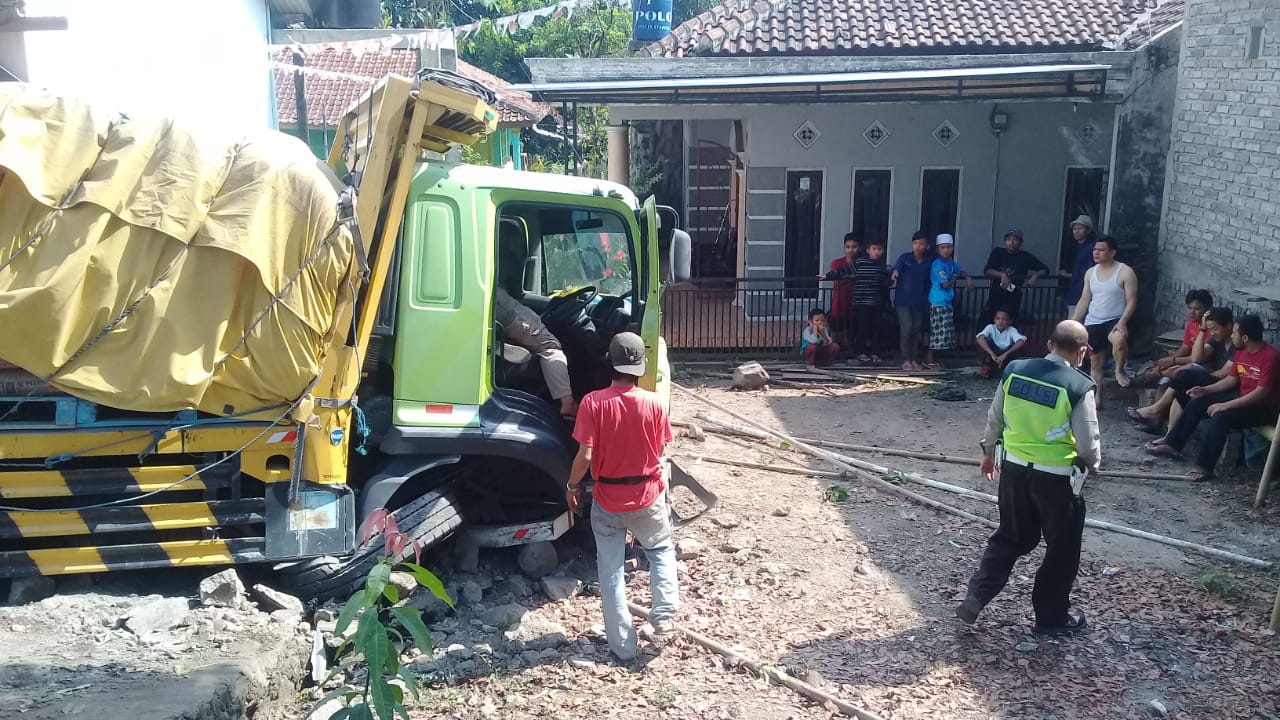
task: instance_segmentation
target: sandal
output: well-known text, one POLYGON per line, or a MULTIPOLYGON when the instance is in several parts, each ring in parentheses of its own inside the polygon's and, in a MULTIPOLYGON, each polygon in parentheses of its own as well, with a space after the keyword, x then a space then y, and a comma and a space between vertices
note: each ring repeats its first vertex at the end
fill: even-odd
POLYGON ((1211 472, 1205 471, 1198 469, 1194 469, 1187 474, 1187 480, 1191 482, 1203 482, 1215 479, 1215 475, 1211 472))
POLYGON ((1126 408, 1125 412, 1129 420, 1136 424, 1141 425, 1148 424, 1151 420, 1141 414, 1136 407, 1131 406, 1126 408))
POLYGON ((866 364, 870 364, 873 362, 871 356, 864 353, 857 356, 856 359, 859 363, 866 364))
POLYGON ((1131 386, 1132 382, 1128 375, 1121 373, 1115 373, 1115 379, 1119 387, 1123 388, 1127 388, 1131 386))
POLYGON ((879 356, 875 354, 870 354, 870 362, 874 365, 878 365, 882 364, 882 360, 879 356))

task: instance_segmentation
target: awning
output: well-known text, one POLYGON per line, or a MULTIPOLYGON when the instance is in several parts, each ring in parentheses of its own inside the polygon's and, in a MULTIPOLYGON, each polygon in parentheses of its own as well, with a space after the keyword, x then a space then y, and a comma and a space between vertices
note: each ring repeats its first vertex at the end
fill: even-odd
POLYGON ((572 102, 584 104, 712 103, 720 104, 920 100, 1071 98, 1083 99, 1100 98, 1105 94, 1108 64, 1059 64, 1055 65, 948 68, 833 73, 670 78, 533 83, 514 86, 534 94, 546 102, 572 102))

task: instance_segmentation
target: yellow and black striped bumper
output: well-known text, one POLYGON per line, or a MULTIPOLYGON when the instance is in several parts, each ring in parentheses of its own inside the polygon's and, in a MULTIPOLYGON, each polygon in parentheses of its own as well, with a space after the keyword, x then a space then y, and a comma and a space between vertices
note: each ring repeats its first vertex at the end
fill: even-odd
POLYGON ((267 561, 269 488, 289 479, 297 434, 288 431, 263 433, 265 425, 256 423, 153 433, 131 428, 52 432, 0 432, 0 505, 13 509, 0 511, 0 577, 85 573, 198 565, 215 565, 267 561), (245 453, 228 457, 229 452, 259 437, 245 453), (61 453, 75 458, 68 463, 47 461, 61 453), (41 463, 72 466, 64 470, 41 469, 41 463), (227 461, 198 472, 220 457, 227 461))
POLYGON ((231 564, 246 562, 261 562, 264 558, 262 537, 241 539, 174 541, 120 545, 107 545, 10 551, 0 552, 0 577, 17 577, 37 575, 56 575, 188 566, 231 564))

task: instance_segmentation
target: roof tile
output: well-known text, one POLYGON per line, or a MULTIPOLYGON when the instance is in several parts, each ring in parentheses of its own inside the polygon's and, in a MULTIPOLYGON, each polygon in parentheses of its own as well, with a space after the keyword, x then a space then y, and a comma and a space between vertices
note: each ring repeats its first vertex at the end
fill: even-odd
MULTIPOLYGON (((412 77, 418 72, 420 65, 418 51, 414 49, 394 49, 372 50, 357 54, 349 49, 304 46, 307 68, 322 71, 305 75, 308 124, 312 127, 335 127, 349 108, 364 94, 375 81, 390 74, 412 77)), ((458 59, 458 74, 483 85, 496 94, 500 127, 528 127, 554 112, 550 106, 535 101, 530 94, 515 89, 505 81, 458 59)), ((294 72, 278 66, 275 70, 275 89, 278 122, 285 127, 297 125, 297 106, 295 101, 294 72)), ((292 63, 292 50, 286 48, 276 52, 272 59, 278 63, 292 63)))
POLYGON ((1185 0, 728 0, 679 26, 666 37, 643 48, 641 53, 653 57, 819 54, 823 55, 971 53, 994 52, 1093 50, 1137 46, 1181 22, 1185 0))

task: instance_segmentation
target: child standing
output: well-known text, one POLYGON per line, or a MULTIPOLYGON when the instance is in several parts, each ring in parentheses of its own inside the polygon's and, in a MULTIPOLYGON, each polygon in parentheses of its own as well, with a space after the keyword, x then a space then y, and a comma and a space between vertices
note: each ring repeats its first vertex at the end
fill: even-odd
POLYGON ((879 365, 882 359, 875 353, 880 342, 885 311, 889 304, 889 288, 891 281, 891 270, 885 261, 885 245, 878 241, 874 241, 867 247, 865 256, 858 257, 854 264, 853 313, 854 320, 852 349, 861 351, 857 358, 859 362, 879 365))
POLYGON ((810 311, 808 325, 802 330, 800 350, 806 366, 827 366, 833 363, 841 347, 831 339, 827 329, 826 314, 822 309, 816 308, 810 311))
POLYGON ((900 351, 903 357, 902 369, 915 372, 921 368, 918 362, 920 337, 924 330, 928 329, 930 280, 933 257, 928 236, 924 231, 917 231, 911 238, 911 251, 901 255, 893 267, 892 279, 896 283, 895 304, 898 318, 900 351))
POLYGON ((1026 336, 1013 327, 1010 313, 1004 309, 997 309, 993 324, 988 324, 976 337, 976 343, 980 350, 981 359, 980 376, 990 378, 993 374, 1000 373, 1009 361, 1018 357, 1027 340, 1026 336))
POLYGON ((969 289, 973 288, 972 279, 954 259, 954 237, 945 233, 937 236, 935 244, 937 255, 931 266, 929 295, 930 315, 930 342, 925 365, 933 370, 940 367, 935 355, 935 351, 956 349, 956 338, 954 314, 955 284, 958 279, 965 279, 969 289))
POLYGON ((835 281, 830 312, 830 321, 831 329, 847 346, 851 345, 853 329, 853 302, 854 284, 853 271, 855 262, 861 254, 861 242, 855 233, 849 232, 843 238, 843 255, 831 261, 828 273, 821 278, 835 281))

